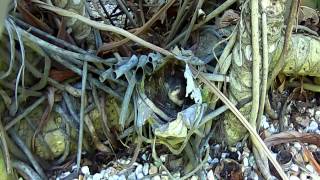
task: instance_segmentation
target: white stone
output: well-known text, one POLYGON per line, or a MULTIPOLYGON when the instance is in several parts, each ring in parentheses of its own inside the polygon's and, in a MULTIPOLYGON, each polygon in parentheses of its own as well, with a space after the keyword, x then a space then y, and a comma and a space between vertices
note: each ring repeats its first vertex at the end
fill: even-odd
POLYGON ((320 111, 318 109, 315 113, 315 120, 320 121, 320 111))
POLYGON ((242 147, 242 143, 241 142, 237 142, 236 144, 236 148, 239 149, 242 147))
POLYGON ((152 180, 161 180, 161 179, 159 175, 157 175, 153 177, 152 180))
POLYGON ((137 179, 140 180, 144 178, 144 177, 143 173, 140 173, 136 175, 137 179))
POLYGON ((212 161, 213 164, 215 164, 219 163, 219 159, 218 158, 214 158, 212 161))
POLYGON ((309 115, 310 117, 311 115, 311 117, 315 115, 315 109, 314 108, 311 108, 307 109, 307 111, 309 115))
POLYGON ((255 165, 255 159, 253 155, 251 156, 250 156, 248 160, 249 160, 249 166, 251 166, 251 167, 255 165))
POLYGON ((128 180, 136 180, 137 179, 135 173, 131 173, 128 177, 128 180))
POLYGON ((259 180, 259 178, 257 174, 253 171, 251 171, 249 177, 254 180, 259 180))
POLYGON ((307 166, 306 164, 306 170, 307 168, 310 173, 314 173, 314 169, 312 165, 308 164, 307 166))
POLYGON ((249 161, 246 157, 244 158, 243 159, 243 165, 244 167, 248 167, 249 165, 249 161))
POLYGON ((161 154, 160 159, 162 162, 166 162, 167 156, 168 155, 162 155, 161 154))
POLYGON ((299 171, 299 167, 295 164, 292 164, 290 167, 291 170, 295 172, 298 172, 299 171))
POLYGON ((143 165, 143 169, 142 170, 144 175, 148 175, 149 168, 149 164, 147 163, 146 163, 143 165))
POLYGON ((152 164, 151 163, 149 170, 149 174, 152 175, 157 173, 158 172, 158 168, 152 164))
POLYGON ((228 155, 229 157, 229 153, 221 153, 221 159, 225 159, 228 155))
POLYGON ((119 176, 118 180, 126 180, 126 176, 123 174, 119 176))
POLYGON ((106 174, 106 170, 104 169, 103 168, 100 172, 100 174, 105 175, 106 174))
POLYGON ((142 159, 146 161, 147 159, 147 155, 144 153, 141 157, 142 159))
POLYGON ((300 177, 300 180, 308 180, 307 175, 306 173, 302 172, 301 173, 299 177, 300 177))
POLYGON ((177 172, 171 175, 175 178, 178 178, 179 179, 181 175, 180 172, 177 172))
POLYGON ((241 159, 241 155, 242 156, 240 151, 237 151, 238 157, 238 161, 242 160, 241 159))
POLYGON ((90 171, 88 166, 84 166, 82 167, 81 168, 81 172, 85 175, 90 175, 90 171))
POLYGON ((106 176, 111 176, 117 173, 117 171, 114 167, 110 167, 106 169, 105 172, 105 176, 108 175, 106 176))
POLYGON ((299 152, 302 148, 302 147, 300 143, 296 142, 295 141, 293 145, 299 152))
POLYGON ((169 176, 165 175, 167 176, 161 176, 161 180, 169 180, 169 176))
POLYGON ((307 127, 307 132, 314 132, 314 131, 318 130, 318 123, 314 121, 311 121, 309 125, 309 127, 307 127))
POLYGON ((266 116, 263 115, 261 118, 261 125, 264 129, 268 129, 270 126, 268 121, 267 123, 267 119, 266 116))
POLYGON ((103 175, 99 173, 95 173, 97 174, 94 174, 92 178, 94 179, 92 180, 101 180, 103 177, 103 175))
POLYGON ((198 180, 199 179, 198 176, 193 176, 192 175, 191 180, 198 180))
POLYGON ((296 176, 290 176, 289 180, 299 180, 301 179, 296 176))
POLYGON ((89 175, 83 179, 89 180, 93 180, 93 176, 92 175, 89 175))
POLYGON ((318 146, 314 144, 310 144, 309 146, 308 144, 308 149, 312 152, 316 151, 318 148, 318 146))
POLYGON ((138 175, 138 174, 142 174, 143 167, 140 163, 136 168, 135 170, 135 174, 138 175))
POLYGON ((212 170, 210 170, 207 174, 207 179, 210 180, 214 180, 214 174, 212 170))
POLYGON ((108 180, 118 180, 119 176, 117 175, 113 175, 109 177, 108 180))
POLYGON ((272 134, 276 133, 277 131, 273 124, 272 123, 268 129, 268 131, 272 134))
POLYGON ((60 179, 61 178, 62 179, 66 177, 71 174, 69 171, 67 172, 65 172, 60 175, 59 176, 57 179, 59 178, 60 179))

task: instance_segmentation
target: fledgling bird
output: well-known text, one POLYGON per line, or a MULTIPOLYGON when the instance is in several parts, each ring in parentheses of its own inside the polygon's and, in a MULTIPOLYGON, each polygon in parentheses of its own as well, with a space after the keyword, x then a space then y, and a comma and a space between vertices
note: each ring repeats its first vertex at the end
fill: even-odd
POLYGON ((165 84, 165 85, 167 89, 167 95, 170 101, 172 101, 172 102, 180 107, 184 104, 186 89, 186 82, 183 76, 183 73, 176 73, 170 76, 169 76, 165 84))

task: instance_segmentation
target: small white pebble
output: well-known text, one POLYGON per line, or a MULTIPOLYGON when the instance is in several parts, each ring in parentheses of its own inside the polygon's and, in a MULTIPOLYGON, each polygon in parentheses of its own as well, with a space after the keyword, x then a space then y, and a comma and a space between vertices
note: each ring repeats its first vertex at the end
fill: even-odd
POLYGON ((293 146, 299 151, 300 151, 302 147, 300 143, 296 142, 294 142, 293 146))
POLYGON ((239 149, 242 147, 242 143, 241 142, 237 142, 236 144, 236 148, 239 149))
POLYGON ((147 160, 147 155, 145 153, 140 157, 145 161, 147 160))
POLYGON ((267 123, 267 119, 266 116, 263 115, 261 118, 261 125, 264 129, 268 129, 270 126, 268 121, 267 123))
POLYGON ((149 174, 152 175, 157 173, 158 172, 158 168, 152 164, 151 163, 149 170, 149 174))
POLYGON ((113 175, 117 173, 117 171, 114 167, 110 167, 106 169, 105 172, 105 177, 106 175, 109 176, 113 175))
POLYGON ((308 113, 310 117, 311 115, 311 117, 315 115, 315 109, 314 108, 311 108, 307 109, 307 113, 308 113))
POLYGON ((90 171, 88 166, 84 166, 82 167, 81 168, 81 172, 85 175, 90 175, 90 171))
POLYGON ((100 174, 105 175, 106 174, 106 170, 104 169, 103 168, 100 172, 100 174))
POLYGON ((180 179, 181 174, 179 173, 181 172, 177 172, 172 175, 175 179, 176 178, 180 179))
POLYGON ((166 162, 167 156, 168 155, 162 155, 161 154, 160 159, 162 162, 166 162))
POLYGON ((290 169, 295 172, 298 172, 299 171, 299 167, 295 164, 291 164, 290 169))
POLYGON ((136 176, 138 180, 143 179, 144 176, 143 173, 140 173, 136 175, 136 176))
POLYGON ((238 157, 239 162, 241 159, 241 155, 240 151, 237 151, 238 157))
POLYGON ((93 180, 93 176, 92 175, 90 175, 84 178, 87 180, 93 180))
POLYGON ((250 178, 254 180, 259 180, 259 178, 257 174, 253 171, 251 171, 249 177, 250 178))
POLYGON ((207 174, 207 179, 210 180, 214 180, 214 174, 212 170, 210 170, 207 174))
POLYGON ((218 158, 214 158, 212 161, 213 164, 215 164, 219 163, 219 159, 218 158))
POLYGON ((126 176, 123 174, 120 176, 119 176, 118 180, 126 180, 126 176))
POLYGON ((113 175, 109 177, 108 180, 118 180, 119 176, 117 175, 113 175))
POLYGON ((157 175, 153 177, 152 180, 161 180, 161 179, 159 175, 157 175))
POLYGON ((314 169, 312 165, 308 164, 307 166, 306 164, 306 170, 307 168, 310 173, 314 173, 314 169))
POLYGON ((161 180, 169 180, 169 176, 161 176, 161 180))
POLYGON ((272 123, 268 129, 268 131, 272 134, 276 133, 277 131, 274 126, 272 123))
POLYGON ((60 177, 57 178, 61 179, 60 178, 62 179, 66 177, 71 174, 69 171, 67 172, 65 172, 58 176, 60 177))
POLYGON ((228 155, 229 157, 229 153, 221 153, 221 159, 225 159, 228 155))
POLYGON ((320 111, 318 109, 315 113, 315 120, 320 121, 320 111))
POLYGON ((132 173, 128 176, 128 180, 136 180, 137 179, 135 173, 134 172, 132 173))
POLYGON ((255 159, 253 155, 249 157, 249 166, 251 166, 251 167, 255 165, 256 161, 255 163, 255 159))
POLYGON ((198 176, 193 176, 192 175, 191 180, 198 180, 199 179, 198 176))
POLYGON ((301 180, 296 176, 290 176, 289 180, 301 180))
POLYGON ((103 175, 99 173, 97 173, 93 175, 92 179, 95 180, 101 180, 103 177, 103 175))
POLYGON ((310 126, 306 128, 307 130, 307 132, 313 132, 317 130, 318 130, 318 123, 314 121, 311 121, 309 125, 310 126))
POLYGON ((308 178, 307 179, 307 174, 303 172, 301 172, 300 176, 300 180, 307 180, 308 178))
POLYGON ((143 168, 144 167, 140 164, 136 167, 135 172, 135 174, 138 175, 138 174, 142 174, 143 168))
POLYGON ((149 164, 147 163, 146 163, 143 165, 143 169, 142 170, 144 175, 148 175, 149 168, 149 164))
POLYGON ((249 165, 249 160, 245 157, 243 160, 243 165, 244 167, 248 167, 249 165))
POLYGON ((318 146, 314 144, 310 144, 309 146, 308 144, 308 151, 309 149, 312 153, 313 152, 317 150, 318 146))

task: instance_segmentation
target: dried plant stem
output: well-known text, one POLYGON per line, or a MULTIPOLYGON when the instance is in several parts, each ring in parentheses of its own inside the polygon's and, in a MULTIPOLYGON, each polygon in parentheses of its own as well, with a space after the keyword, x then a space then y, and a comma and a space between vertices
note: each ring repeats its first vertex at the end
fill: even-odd
POLYGON ((268 79, 269 63, 269 55, 268 37, 267 33, 268 31, 267 18, 265 10, 264 3, 266 3, 266 0, 262 0, 262 27, 261 25, 262 31, 262 52, 263 50, 262 59, 262 76, 261 89, 260 102, 257 120, 257 130, 259 130, 262 116, 264 111, 266 95, 267 93, 267 83, 268 79))
POLYGON ((250 122, 251 126, 255 128, 256 126, 256 122, 259 106, 260 83, 260 61, 259 32, 259 19, 258 21, 259 15, 259 4, 258 0, 251 0, 251 29, 252 35, 251 33, 252 49, 252 59, 253 63, 252 68, 252 105, 251 109, 250 122))
MULTIPOLYGON (((200 23, 195 25, 192 30, 192 31, 196 30, 206 23, 208 22, 217 16, 229 7, 236 2, 238 1, 236 0, 227 0, 221 5, 209 14, 208 15, 205 19, 205 20, 200 22, 200 23)), ((166 48, 167 49, 171 47, 179 41, 186 35, 187 31, 184 31, 167 45, 166 48)))
POLYGON ((41 179, 47 179, 47 178, 43 170, 40 165, 35 158, 32 153, 27 146, 22 140, 19 136, 17 132, 13 129, 10 129, 9 132, 10 135, 15 142, 19 147, 25 154, 27 157, 29 161, 37 172, 41 177, 41 179))
POLYGON ((2 150, 5 158, 7 172, 8 174, 12 173, 12 169, 11 158, 9 151, 9 150, 6 138, 7 137, 6 132, 4 128, 1 120, 1 115, 0 118, 0 138, 2 150))
POLYGON ((181 46, 185 46, 187 42, 187 40, 188 40, 193 28, 195 23, 198 16, 198 14, 199 8, 200 10, 204 2, 204 0, 198 0, 198 3, 192 18, 188 28, 186 31, 186 33, 183 40, 181 44, 183 45, 181 46))
POLYGON ((87 76, 88 62, 84 62, 83 69, 82 80, 81 97, 80 117, 79 128, 78 144, 77 155, 77 172, 79 172, 80 168, 81 159, 82 149, 84 129, 84 119, 85 114, 84 110, 86 105, 86 96, 85 91, 86 93, 86 88, 87 76))
MULTIPOLYGON (((152 18, 141 27, 136 30, 133 34, 137 36, 150 28, 161 16, 164 12, 170 8, 175 1, 176 0, 171 0, 162 7, 156 14, 152 16, 152 18)), ((120 41, 106 44, 105 44, 98 49, 98 54, 104 51, 110 50, 111 49, 116 48, 130 41, 129 37, 124 39, 120 41)))
POLYGON ((71 17, 83 22, 93 27, 104 31, 108 31, 116 33, 128 38, 144 46, 162 54, 168 56, 174 55, 170 52, 164 49, 146 41, 131 33, 125 30, 111 25, 107 25, 93 21, 87 18, 76 13, 59 8, 52 6, 37 0, 31 0, 35 3, 37 3, 39 7, 52 11, 62 16, 71 17))
MULTIPOLYGON (((262 56, 263 60, 262 65, 262 78, 260 99, 260 103, 258 106, 258 113, 257 118, 255 123, 256 127, 257 131, 259 129, 262 116, 264 109, 266 95, 267 89, 268 71, 269 69, 269 58, 268 53, 269 53, 268 49, 267 28, 267 18, 265 10, 266 10, 265 5, 266 1, 262 0, 261 5, 262 11, 262 52, 263 50, 262 56)), ((271 178, 271 175, 269 167, 268 160, 262 149, 259 147, 253 147, 253 152, 255 157, 257 161, 257 165, 260 170, 262 174, 266 179, 271 178)))
POLYGON ((30 106, 21 114, 19 115, 15 118, 10 121, 5 127, 6 130, 10 129, 12 127, 22 119, 28 115, 30 113, 43 102, 46 98, 47 97, 43 96, 41 97, 30 106))
POLYGON ((36 172, 27 164, 21 161, 17 160, 12 160, 12 165, 16 170, 24 175, 23 177, 27 179, 39 180, 43 180, 42 179, 37 172, 36 172), (26 176, 28 177, 25 177, 26 176))
POLYGON ((186 11, 187 5, 189 1, 190 0, 184 0, 182 5, 179 9, 178 13, 173 24, 167 39, 167 43, 171 40, 176 33, 179 27, 180 21, 181 23, 181 18, 182 18, 186 11))

